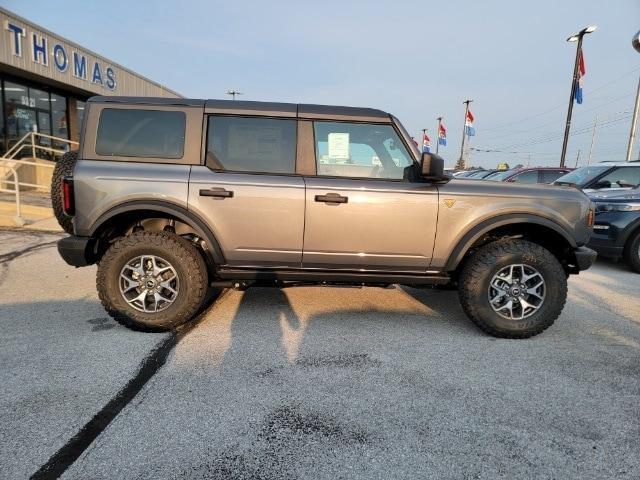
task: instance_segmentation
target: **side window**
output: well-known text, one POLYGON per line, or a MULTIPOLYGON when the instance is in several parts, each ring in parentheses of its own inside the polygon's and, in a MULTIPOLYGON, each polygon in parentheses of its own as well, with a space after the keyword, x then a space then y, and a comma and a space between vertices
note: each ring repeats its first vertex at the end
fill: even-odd
POLYGON ((206 160, 206 164, 210 169, 246 172, 273 173, 290 174, 295 172, 296 146, 296 120, 249 117, 210 116, 208 120, 208 130, 206 160))
POLYGON ((534 170, 530 170, 522 173, 514 177, 513 182, 522 183, 533 184, 538 183, 538 171, 534 170))
POLYGON ((392 179, 403 179, 405 175, 405 168, 413 164, 412 158, 391 125, 367 124, 340 122, 330 122, 318 121, 314 123, 316 150, 317 174, 327 176, 392 179))
POLYGON ((542 175, 542 183, 549 184, 553 182, 559 178, 559 177, 564 175, 569 172, 565 171, 557 170, 543 170, 541 171, 542 175))
POLYGON ((620 167, 607 174, 596 182, 595 188, 634 188, 640 185, 640 167, 620 167))
POLYGON ((114 109, 106 108, 101 111, 98 125, 96 143, 96 154, 104 156, 116 156, 150 158, 179 159, 183 157, 184 152, 186 116, 184 112, 176 111, 163 111, 132 109, 114 109))

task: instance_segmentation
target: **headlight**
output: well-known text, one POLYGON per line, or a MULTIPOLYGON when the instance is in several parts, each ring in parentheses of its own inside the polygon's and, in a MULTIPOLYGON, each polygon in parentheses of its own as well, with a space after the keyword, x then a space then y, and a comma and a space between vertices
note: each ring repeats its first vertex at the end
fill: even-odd
POLYGON ((601 203, 597 204, 597 211, 640 211, 640 202, 631 202, 627 203, 601 203))

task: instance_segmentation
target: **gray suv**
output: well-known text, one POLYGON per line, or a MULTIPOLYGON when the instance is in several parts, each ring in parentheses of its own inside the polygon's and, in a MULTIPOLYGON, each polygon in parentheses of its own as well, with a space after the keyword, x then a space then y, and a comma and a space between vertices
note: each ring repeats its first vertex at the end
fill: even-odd
POLYGON ((396 117, 376 109, 259 102, 113 97, 93 97, 86 105, 80 149, 58 162, 52 186, 52 202, 61 225, 71 234, 58 243, 59 254, 71 265, 78 267, 98 263, 97 288, 102 303, 110 315, 128 327, 144 330, 168 330, 189 320, 199 311, 210 288, 246 288, 253 285, 335 284, 458 288, 462 308, 477 326, 494 337, 525 338, 542 332, 559 316, 566 300, 568 275, 590 267, 597 255, 585 246, 591 235, 594 211, 590 200, 576 188, 450 180, 444 173, 442 158, 420 153, 396 117))

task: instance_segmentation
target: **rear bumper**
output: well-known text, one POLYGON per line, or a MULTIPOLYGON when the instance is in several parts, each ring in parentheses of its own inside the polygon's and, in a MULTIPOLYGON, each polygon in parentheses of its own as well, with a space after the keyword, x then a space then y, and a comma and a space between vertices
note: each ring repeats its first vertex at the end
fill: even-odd
POLYGON ((583 246, 575 249, 574 252, 578 269, 580 271, 585 270, 591 267, 595 261, 597 257, 597 252, 587 247, 583 246))
POLYGON ((85 237, 69 236, 58 241, 57 246, 59 254, 65 261, 68 264, 75 267, 82 267, 95 263, 95 254, 94 250, 95 244, 95 240, 90 237, 85 237))

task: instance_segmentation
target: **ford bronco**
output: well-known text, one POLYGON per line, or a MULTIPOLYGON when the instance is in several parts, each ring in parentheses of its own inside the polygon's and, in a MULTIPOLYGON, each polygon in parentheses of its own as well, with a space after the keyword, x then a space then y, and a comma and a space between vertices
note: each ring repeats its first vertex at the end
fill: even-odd
POLYGON ((76 267, 97 264, 97 288, 101 302, 111 316, 127 327, 144 330, 169 330, 195 317, 210 289, 304 284, 433 287, 457 288, 464 311, 479 328, 497 337, 526 338, 544 331, 560 315, 567 297, 567 276, 588 268, 595 261, 595 252, 587 248, 595 211, 589 199, 576 188, 479 181, 466 183, 445 176, 441 157, 418 151, 407 132, 394 116, 376 109, 262 102, 114 97, 94 97, 87 103, 79 150, 66 155, 55 167, 51 198, 60 224, 71 235, 59 241, 58 250, 66 262, 76 267))

